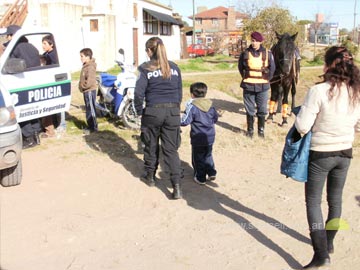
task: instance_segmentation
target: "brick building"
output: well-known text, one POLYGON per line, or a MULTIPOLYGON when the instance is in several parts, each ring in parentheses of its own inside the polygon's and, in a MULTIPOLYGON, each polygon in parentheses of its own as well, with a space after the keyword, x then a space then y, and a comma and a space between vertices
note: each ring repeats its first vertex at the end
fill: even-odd
POLYGON ((247 18, 247 15, 236 11, 233 6, 226 8, 220 5, 219 7, 208 9, 205 7, 199 7, 198 12, 195 16, 195 39, 196 43, 204 43, 208 44, 213 42, 214 35, 222 35, 224 42, 228 42, 233 39, 237 40, 240 39, 242 34, 243 20, 247 18))

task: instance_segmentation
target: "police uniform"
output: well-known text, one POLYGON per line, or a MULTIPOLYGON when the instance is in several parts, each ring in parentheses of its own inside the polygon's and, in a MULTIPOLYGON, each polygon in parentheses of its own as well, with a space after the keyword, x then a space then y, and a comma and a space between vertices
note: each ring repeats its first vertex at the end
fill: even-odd
POLYGON ((181 171, 178 150, 180 143, 180 105, 182 98, 182 81, 180 69, 175 63, 169 61, 171 72, 171 79, 163 79, 161 69, 149 70, 150 62, 146 62, 138 67, 139 75, 136 83, 134 103, 137 114, 142 116, 141 123, 141 138, 145 146, 144 151, 144 162, 145 172, 149 175, 155 175, 158 166, 159 146, 159 140, 161 140, 161 145, 165 164, 169 169, 170 175, 170 179, 173 185, 179 184, 181 171), (144 100, 146 106, 143 108, 144 100))
POLYGON ((270 89, 270 80, 273 76, 275 69, 275 65, 272 53, 260 45, 259 50, 256 50, 251 46, 244 51, 240 56, 238 64, 238 69, 243 79, 240 86, 243 90, 244 105, 246 110, 248 127, 248 132, 252 132, 255 113, 258 118, 258 129, 259 135, 264 132, 265 117, 267 113, 268 90, 270 89))

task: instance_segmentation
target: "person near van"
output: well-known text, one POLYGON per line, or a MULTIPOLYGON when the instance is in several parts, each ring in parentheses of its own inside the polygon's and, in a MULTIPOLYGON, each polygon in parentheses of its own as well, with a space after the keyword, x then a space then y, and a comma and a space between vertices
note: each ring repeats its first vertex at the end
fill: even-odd
MULTIPOLYGON (((42 38, 42 47, 44 51, 43 55, 42 53, 42 58, 46 65, 59 64, 58 59, 54 41, 52 35, 47 35, 42 38)), ((53 121, 53 115, 47 115, 49 116, 42 117, 41 120, 42 125, 45 131, 45 132, 41 133, 40 137, 42 138, 46 138, 53 137, 56 135, 53 121)))
MULTIPOLYGON (((24 59, 27 68, 35 67, 40 66, 40 61, 39 52, 34 45, 28 42, 27 38, 24 36, 19 39, 19 40, 10 55, 11 58, 17 58, 24 59)), ((23 149, 30 148, 40 144, 40 139, 39 134, 41 131, 41 124, 39 119, 32 119, 19 123, 22 131, 23 139, 23 149)), ((10 25, 4 34, 9 42, 11 41, 13 36, 21 27, 17 25, 10 25)))
POLYGON ((181 169, 178 151, 180 144, 180 105, 182 98, 182 82, 180 69, 176 64, 168 60, 165 47, 163 41, 157 37, 152 37, 146 41, 145 48, 147 54, 150 60, 142 64, 138 67, 139 75, 135 86, 134 103, 137 114, 141 116, 141 138, 144 145, 144 173, 140 178, 150 186, 155 186, 155 176, 158 164, 158 159, 160 146, 159 141, 161 139, 161 147, 165 164, 170 172, 170 180, 173 187, 173 191, 172 195, 173 199, 181 199, 182 195, 180 183, 181 177, 181 169), (147 106, 143 109, 144 99, 147 106))
POLYGON ((312 260, 304 269, 317 269, 322 266, 328 266, 330 262, 329 254, 334 252, 333 241, 341 223, 340 219, 342 210, 342 195, 352 157, 352 147, 355 131, 360 132, 360 70, 355 64, 352 55, 346 47, 333 46, 326 50, 323 81, 310 88, 301 107, 300 111, 295 120, 295 127, 300 134, 305 134, 311 130, 312 134, 310 148, 308 178, 305 184, 305 195, 307 219, 314 253, 312 260), (323 187, 326 186, 328 210, 325 223, 324 223, 321 206, 323 187))
POLYGON ((252 139, 254 132, 254 117, 257 116, 258 124, 258 136, 264 139, 265 119, 267 114, 268 94, 270 87, 270 81, 275 71, 275 64, 273 56, 270 50, 265 49, 262 45, 264 39, 261 33, 257 32, 253 32, 251 35, 251 45, 241 53, 238 63, 238 69, 242 77, 241 88, 243 88, 243 96, 246 113, 247 131, 246 135, 252 139))
POLYGON ((191 125, 190 135, 192 148, 192 164, 194 171, 194 180, 197 184, 204 185, 207 179, 211 181, 215 181, 217 172, 214 164, 212 152, 213 146, 215 139, 215 124, 218 119, 218 113, 212 105, 212 101, 205 98, 207 91, 207 85, 201 82, 197 82, 190 85, 190 90, 191 98, 187 103, 184 114, 181 120, 181 126, 191 125))
POLYGON ((93 51, 89 48, 83 48, 80 52, 80 59, 83 65, 81 71, 80 75, 79 88, 80 92, 83 93, 85 105, 86 116, 86 120, 88 128, 84 130, 85 135, 87 135, 98 130, 98 127, 96 115, 96 110, 95 106, 96 102, 96 92, 97 86, 96 75, 96 71, 97 65, 93 56, 93 51))

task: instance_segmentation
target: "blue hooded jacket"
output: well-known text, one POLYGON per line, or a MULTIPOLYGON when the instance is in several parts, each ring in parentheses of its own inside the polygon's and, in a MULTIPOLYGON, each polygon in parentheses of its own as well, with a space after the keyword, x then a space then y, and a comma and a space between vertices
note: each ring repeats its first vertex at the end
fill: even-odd
POLYGON ((186 126, 191 124, 191 132, 190 130, 191 144, 194 146, 204 146, 213 144, 215 140, 215 124, 218 119, 218 113, 212 105, 212 101, 208 99, 202 98, 197 98, 189 101, 186 105, 185 113, 181 120, 181 126, 186 126))

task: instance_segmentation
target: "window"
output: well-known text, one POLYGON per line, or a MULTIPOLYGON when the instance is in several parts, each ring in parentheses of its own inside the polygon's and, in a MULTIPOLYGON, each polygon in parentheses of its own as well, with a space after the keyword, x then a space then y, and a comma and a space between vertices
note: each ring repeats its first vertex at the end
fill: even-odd
POLYGON ((219 24, 219 23, 218 19, 212 19, 212 25, 214 26, 218 26, 219 24))
POLYGON ((143 12, 143 33, 146 34, 154 34, 154 35, 158 34, 158 20, 154 17, 152 16, 148 13, 144 11, 143 12))
POLYGON ((99 31, 98 26, 98 19, 90 19, 90 32, 97 32, 99 31))
POLYGON ((171 24, 167 22, 161 22, 160 25, 161 29, 160 27, 160 34, 163 35, 171 35, 171 24))
POLYGON ((202 23, 202 19, 196 19, 195 23, 196 21, 196 24, 201 25, 202 23))

